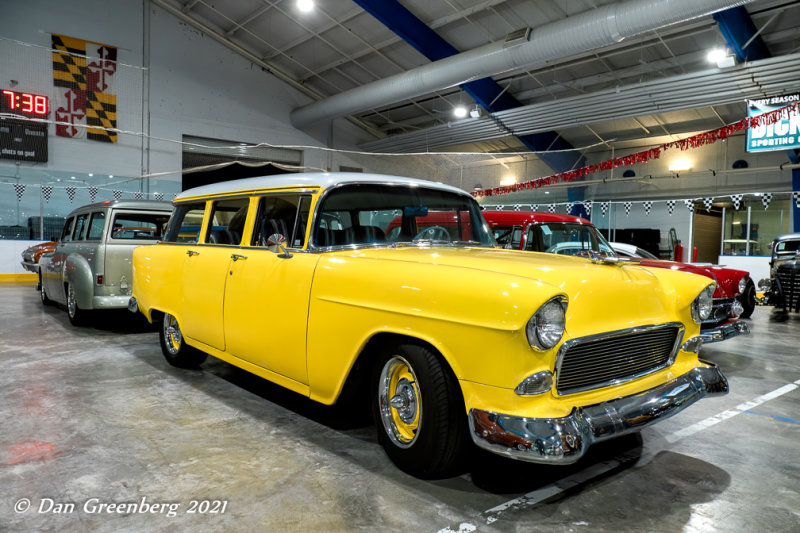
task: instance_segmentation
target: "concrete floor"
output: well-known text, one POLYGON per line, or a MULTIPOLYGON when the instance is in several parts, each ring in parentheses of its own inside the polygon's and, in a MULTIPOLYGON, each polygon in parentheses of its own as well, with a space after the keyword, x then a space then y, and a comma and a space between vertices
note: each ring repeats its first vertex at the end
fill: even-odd
POLYGON ((32 285, 0 285, 0 410, 0 532, 9 531, 281 531, 546 532, 800 531, 800 315, 780 316, 758 307, 751 322, 753 335, 702 348, 702 356, 720 365, 730 381, 730 395, 704 400, 675 417, 635 435, 597 447, 590 456, 572 467, 539 467, 479 453, 470 472, 451 479, 425 482, 405 475, 391 464, 377 443, 373 427, 348 427, 334 410, 323 408, 211 357, 201 370, 185 371, 168 366, 160 353, 157 334, 124 312, 104 314, 93 327, 73 329, 63 309, 42 306, 32 285), (152 513, 109 513, 100 503, 137 503, 141 512, 143 501, 152 513))

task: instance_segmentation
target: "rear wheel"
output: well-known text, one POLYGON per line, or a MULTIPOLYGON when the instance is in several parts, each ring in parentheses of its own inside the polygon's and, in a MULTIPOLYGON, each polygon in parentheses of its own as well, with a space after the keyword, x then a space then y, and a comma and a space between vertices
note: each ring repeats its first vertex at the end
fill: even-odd
POLYGON ((743 308, 743 311, 739 318, 750 318, 756 306, 756 293, 755 286, 752 280, 749 280, 743 293, 738 297, 743 308))
POLYGON ((171 314, 165 313, 163 317, 162 324, 160 330, 160 341, 162 352, 168 363, 174 366, 182 368, 191 368, 196 367, 203 363, 207 358, 207 354, 187 345, 184 341, 177 319, 171 314))
POLYGON ((379 441, 392 461, 403 470, 418 477, 442 477, 455 473, 460 466, 468 448, 467 418, 460 390, 454 375, 429 348, 413 344, 403 344, 383 350, 373 369, 372 382, 373 413, 379 441))
POLYGON ((85 325, 88 313, 88 311, 80 309, 77 303, 74 286, 71 283, 67 285, 67 309, 69 320, 73 326, 81 326, 85 325))

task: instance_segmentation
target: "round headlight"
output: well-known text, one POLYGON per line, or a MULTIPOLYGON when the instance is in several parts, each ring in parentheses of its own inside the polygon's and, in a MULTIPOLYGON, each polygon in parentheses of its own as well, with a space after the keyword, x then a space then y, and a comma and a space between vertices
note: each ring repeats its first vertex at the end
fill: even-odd
POLYGON ((559 341, 564 333, 565 325, 566 300, 562 297, 557 297, 550 300, 540 307, 528 322, 526 332, 529 343, 532 347, 545 350, 554 347, 559 341))
POLYGON ((744 276, 739 280, 738 285, 738 292, 739 294, 743 294, 746 288, 748 279, 747 280, 747 276, 744 276))
POLYGON ((709 318, 711 314, 713 306, 713 295, 715 288, 713 284, 706 287, 698 296, 694 301, 692 305, 692 312, 693 318, 698 324, 709 318))

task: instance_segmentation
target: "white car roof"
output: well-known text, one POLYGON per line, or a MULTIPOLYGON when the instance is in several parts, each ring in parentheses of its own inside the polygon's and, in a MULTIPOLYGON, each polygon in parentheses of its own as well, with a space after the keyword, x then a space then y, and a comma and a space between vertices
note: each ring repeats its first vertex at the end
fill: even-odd
POLYGON ((637 251, 637 246, 631 244, 618 242, 609 242, 610 246, 616 251, 618 251, 632 255, 638 257, 639 255, 637 251))
POLYGON ((222 182, 198 187, 187 190, 176 196, 175 201, 190 197, 204 196, 264 189, 291 187, 306 187, 315 186, 323 188, 350 183, 368 183, 394 185, 417 186, 442 190, 469 196, 465 191, 445 184, 413 178, 367 173, 345 172, 312 172, 308 173, 292 173, 249 178, 222 182))

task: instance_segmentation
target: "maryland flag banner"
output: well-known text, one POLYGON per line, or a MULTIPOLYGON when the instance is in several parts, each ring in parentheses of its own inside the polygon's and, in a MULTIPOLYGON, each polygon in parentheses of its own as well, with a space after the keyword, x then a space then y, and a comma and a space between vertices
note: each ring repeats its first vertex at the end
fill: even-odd
POLYGON ((56 124, 56 134, 63 137, 82 138, 106 142, 117 142, 119 134, 99 128, 117 128, 116 96, 113 87, 113 81, 116 70, 117 48, 110 46, 56 34, 52 34, 53 83, 57 89, 54 104, 56 120, 67 124, 56 124))

